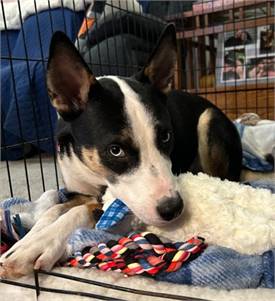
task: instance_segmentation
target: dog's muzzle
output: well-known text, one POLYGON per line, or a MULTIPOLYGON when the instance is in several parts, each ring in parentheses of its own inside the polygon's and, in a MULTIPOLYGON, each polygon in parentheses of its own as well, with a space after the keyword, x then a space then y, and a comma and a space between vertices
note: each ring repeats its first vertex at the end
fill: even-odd
POLYGON ((166 221, 170 221, 174 219, 179 216, 182 212, 183 211, 184 205, 183 201, 178 192, 177 192, 175 196, 173 197, 165 197, 160 200, 158 205, 157 207, 157 211, 161 217, 163 219, 166 221))

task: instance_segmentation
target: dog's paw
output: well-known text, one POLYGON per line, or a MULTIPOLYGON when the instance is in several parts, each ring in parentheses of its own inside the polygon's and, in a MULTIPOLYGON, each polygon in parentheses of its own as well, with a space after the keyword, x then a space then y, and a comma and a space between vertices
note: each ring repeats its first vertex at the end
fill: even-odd
POLYGON ((15 244, 12 248, 2 255, 0 259, 0 278, 9 278, 11 279, 20 277, 31 273, 35 269, 39 269, 49 271, 58 260, 62 256, 64 252, 65 244, 58 241, 58 239, 51 237, 46 238, 42 234, 39 238, 35 237, 28 239, 24 240, 24 239, 15 244))

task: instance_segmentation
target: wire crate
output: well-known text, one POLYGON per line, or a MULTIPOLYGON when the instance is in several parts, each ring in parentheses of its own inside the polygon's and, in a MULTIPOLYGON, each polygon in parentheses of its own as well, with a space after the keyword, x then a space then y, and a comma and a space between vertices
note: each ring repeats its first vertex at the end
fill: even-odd
MULTIPOLYGON (((1 100, 1 199, 18 196, 33 200, 49 189, 59 189, 63 185, 55 153, 55 129, 57 116, 48 98, 45 80, 50 39, 53 33, 58 30, 65 32, 74 43, 96 76, 111 74, 129 76, 141 69, 154 47, 162 29, 168 21, 174 23, 177 31, 178 59, 173 84, 175 88, 204 96, 224 111, 232 120, 244 113, 253 112, 265 119, 274 119, 275 43, 274 1, 269 0, 154 1, 122 0, 93 1, 89 0, 20 1, 16 0, 1 0, 1 100)), ((166 299, 185 300, 196 300, 186 297, 166 295, 166 299)), ((32 288, 39 292, 38 275, 36 273, 36 283, 32 288)))

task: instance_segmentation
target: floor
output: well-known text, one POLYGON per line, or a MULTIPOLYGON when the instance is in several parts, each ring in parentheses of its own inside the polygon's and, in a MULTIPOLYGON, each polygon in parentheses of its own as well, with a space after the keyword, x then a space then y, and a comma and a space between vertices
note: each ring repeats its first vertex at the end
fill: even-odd
MULTIPOLYGON (((10 171, 10 175, 12 187, 12 192, 10 188, 8 173, 7 163, 2 161, 0 163, 0 200, 2 200, 14 196, 35 200, 42 194, 44 190, 55 189, 58 187, 57 184, 54 160, 53 157, 43 155, 41 158, 42 166, 42 172, 41 170, 40 159, 38 156, 30 159, 26 159, 26 170, 24 167, 24 160, 12 161, 8 161, 8 166, 10 171), (30 191, 28 193, 27 177, 29 182, 30 191), (45 185, 43 188, 43 177, 45 185), (25 175, 27 170, 27 176, 25 175)), ((61 188, 63 184, 62 181, 60 171, 58 169, 58 179, 59 185, 61 188)))

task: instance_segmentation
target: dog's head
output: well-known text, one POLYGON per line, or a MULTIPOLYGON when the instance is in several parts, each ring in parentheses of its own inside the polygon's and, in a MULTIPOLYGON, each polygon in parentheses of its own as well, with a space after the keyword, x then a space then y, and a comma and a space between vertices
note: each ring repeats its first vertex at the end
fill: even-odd
POLYGON ((114 196, 123 200, 136 215, 145 222, 156 225, 165 224, 180 215, 183 209, 183 201, 176 190, 171 167, 170 155, 173 148, 173 129, 166 103, 166 95, 170 89, 176 62, 176 38, 174 26, 169 24, 163 32, 156 48, 142 71, 130 78, 125 78, 114 76, 105 76, 98 78, 94 76, 74 46, 65 35, 59 32, 54 35, 51 45, 47 76, 47 84, 52 103, 66 123, 73 138, 74 148, 81 162, 105 181, 108 187, 114 196))

